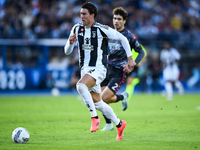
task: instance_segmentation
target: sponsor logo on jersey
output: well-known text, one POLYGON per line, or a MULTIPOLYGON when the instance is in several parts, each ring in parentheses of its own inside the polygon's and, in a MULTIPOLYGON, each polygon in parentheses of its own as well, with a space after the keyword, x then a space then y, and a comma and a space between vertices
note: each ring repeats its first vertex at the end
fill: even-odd
POLYGON ((83 36, 83 33, 82 32, 77 35, 83 36))
POLYGON ((121 44, 115 43, 109 43, 108 45, 110 50, 120 50, 121 46, 121 44))
POLYGON ((92 50, 90 51, 94 50, 94 46, 92 45, 90 45, 90 40, 92 39, 88 38, 83 39, 85 40, 84 44, 82 44, 82 49, 85 50, 92 50))
POLYGON ((82 49, 85 50, 92 50, 90 51, 94 50, 94 46, 92 45, 86 45, 82 44, 82 49))

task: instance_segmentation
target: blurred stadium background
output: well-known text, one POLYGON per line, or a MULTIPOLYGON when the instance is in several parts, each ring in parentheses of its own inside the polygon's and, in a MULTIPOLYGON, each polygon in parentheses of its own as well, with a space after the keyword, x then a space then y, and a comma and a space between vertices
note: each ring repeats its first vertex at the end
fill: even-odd
MULTIPOLYGON (((52 88, 56 87, 62 92, 76 92, 74 85, 76 81, 78 66, 78 61, 77 48, 70 57, 64 54, 63 49, 73 25, 81 21, 79 17, 80 6, 88 0, 0 0, 0 94, 39 92, 50 92, 52 88)), ((98 10, 96 21, 113 27, 112 22, 112 12, 113 8, 120 6, 124 7, 129 13, 128 19, 126 24, 126 28, 133 32, 138 38, 140 43, 146 48, 147 56, 144 60, 139 68, 138 74, 140 79, 140 83, 136 88, 136 92, 159 92, 163 91, 162 69, 160 63, 159 57, 165 41, 171 42, 174 47, 178 49, 182 56, 181 60, 179 64, 181 72, 180 79, 184 86, 186 92, 199 92, 200 90, 200 8, 200 0, 181 0, 177 1, 171 0, 125 0, 121 1, 107 0, 93 0, 92 2, 97 6, 98 10)))

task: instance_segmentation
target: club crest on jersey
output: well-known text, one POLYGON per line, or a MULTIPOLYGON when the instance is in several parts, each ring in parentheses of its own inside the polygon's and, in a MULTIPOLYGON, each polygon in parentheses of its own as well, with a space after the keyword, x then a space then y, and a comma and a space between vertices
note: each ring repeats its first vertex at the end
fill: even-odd
POLYGON ((82 33, 84 30, 84 28, 79 29, 81 30, 82 33))
POLYGON ((95 38, 96 36, 96 31, 92 31, 92 38, 95 38))

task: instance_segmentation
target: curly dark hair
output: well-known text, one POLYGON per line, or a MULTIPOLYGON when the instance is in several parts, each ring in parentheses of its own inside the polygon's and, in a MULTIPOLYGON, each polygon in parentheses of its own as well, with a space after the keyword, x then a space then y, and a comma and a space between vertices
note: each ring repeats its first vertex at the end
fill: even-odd
POLYGON ((96 6, 90 2, 87 2, 85 3, 80 7, 88 10, 90 14, 94 14, 94 19, 96 16, 98 11, 97 10, 96 6))
POLYGON ((113 10, 113 15, 119 15, 123 17, 123 20, 127 20, 127 18, 128 14, 126 10, 125 11, 122 7, 118 7, 113 10))

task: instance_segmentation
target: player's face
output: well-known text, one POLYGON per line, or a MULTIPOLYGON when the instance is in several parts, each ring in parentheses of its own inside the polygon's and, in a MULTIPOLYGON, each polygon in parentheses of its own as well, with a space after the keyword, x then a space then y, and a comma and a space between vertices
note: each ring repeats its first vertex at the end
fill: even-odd
POLYGON ((166 42, 164 44, 164 48, 167 50, 171 49, 170 48, 170 44, 166 42))
POLYGON ((81 8, 80 15, 82 22, 82 23, 86 28, 90 28, 94 21, 94 14, 90 14, 88 10, 83 8, 81 8))
POLYGON ((123 17, 119 15, 114 15, 113 18, 113 22, 114 28, 118 31, 120 31, 124 29, 124 25, 126 22, 126 20, 123 20, 123 17))

